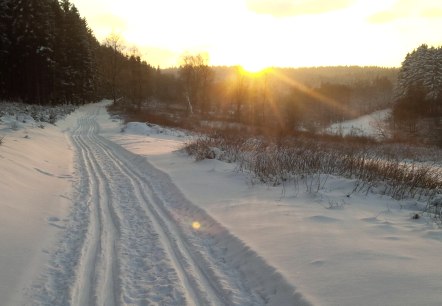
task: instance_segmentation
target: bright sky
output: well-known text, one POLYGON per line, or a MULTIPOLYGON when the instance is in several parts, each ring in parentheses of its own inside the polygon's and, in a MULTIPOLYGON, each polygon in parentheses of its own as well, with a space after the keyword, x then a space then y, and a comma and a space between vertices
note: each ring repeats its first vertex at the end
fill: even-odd
POLYGON ((153 65, 159 65, 164 68, 177 65, 181 54, 185 52, 208 52, 211 65, 242 65, 251 69, 268 66, 298 67, 306 66, 355 65, 399 66, 406 54, 424 43, 436 46, 442 45, 442 0, 125 0, 71 0, 86 19, 100 42, 113 31, 122 35, 129 47, 137 45, 146 60, 153 65))

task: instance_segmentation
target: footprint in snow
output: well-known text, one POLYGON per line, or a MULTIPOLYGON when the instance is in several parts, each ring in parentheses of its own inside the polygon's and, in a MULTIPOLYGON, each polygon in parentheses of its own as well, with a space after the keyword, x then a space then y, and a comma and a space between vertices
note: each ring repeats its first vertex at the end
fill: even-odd
POLYGON ((48 222, 48 224, 57 228, 61 229, 65 229, 65 226, 58 224, 56 224, 62 221, 57 217, 53 216, 51 216, 47 218, 48 222))
POLYGON ((317 215, 315 216, 309 217, 309 219, 315 222, 322 223, 334 223, 339 222, 339 220, 334 218, 321 215, 317 215))
POLYGON ((42 170, 37 168, 34 168, 34 169, 42 174, 53 177, 54 176, 53 174, 42 170))

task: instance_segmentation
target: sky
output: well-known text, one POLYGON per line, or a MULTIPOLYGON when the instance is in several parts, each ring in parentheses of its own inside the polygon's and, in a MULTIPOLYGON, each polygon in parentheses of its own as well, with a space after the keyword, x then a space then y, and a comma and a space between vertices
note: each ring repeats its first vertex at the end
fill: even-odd
POLYGON ((152 65, 165 68, 179 65, 180 57, 186 52, 193 54, 198 53, 208 54, 211 65, 241 65, 252 70, 270 66, 295 67, 349 65, 395 67, 399 67, 407 54, 423 43, 433 46, 442 46, 442 0, 231 0, 70 0, 85 18, 98 39, 102 41, 113 32, 122 36, 128 49, 136 45, 144 59, 152 65))

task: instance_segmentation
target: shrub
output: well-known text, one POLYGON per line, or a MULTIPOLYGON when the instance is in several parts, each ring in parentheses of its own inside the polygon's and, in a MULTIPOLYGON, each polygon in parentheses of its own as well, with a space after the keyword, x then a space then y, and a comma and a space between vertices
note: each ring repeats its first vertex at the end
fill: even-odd
POLYGON ((15 131, 18 130, 19 126, 17 121, 12 121, 10 124, 10 128, 15 131))
MULTIPOLYGON (((422 199, 430 199, 442 192, 442 169, 440 164, 424 162, 413 159, 405 159, 401 155, 408 157, 412 156, 408 150, 400 150, 401 146, 394 149, 373 144, 345 143, 323 140, 287 137, 276 141, 257 136, 247 138, 239 134, 225 133, 219 131, 209 135, 198 137, 187 144, 185 148, 188 154, 195 156, 196 161, 207 158, 217 158, 230 162, 236 162, 238 170, 248 172, 261 182, 276 185, 289 181, 293 182, 297 185, 302 182, 308 192, 317 192, 324 186, 330 175, 337 175, 357 180, 353 192, 368 192, 374 187, 379 185, 384 187, 383 193, 398 199, 403 199, 408 197, 422 199)), ((432 153, 428 153, 428 157, 433 157, 432 153)))

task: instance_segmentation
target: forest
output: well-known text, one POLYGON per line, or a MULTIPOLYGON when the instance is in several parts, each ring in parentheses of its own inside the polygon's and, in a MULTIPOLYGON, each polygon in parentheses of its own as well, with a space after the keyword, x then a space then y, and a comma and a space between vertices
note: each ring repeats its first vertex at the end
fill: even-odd
POLYGON ((432 143, 441 144, 442 49, 423 45, 406 56, 401 68, 365 67, 352 66, 297 68, 269 68, 257 73, 251 73, 240 67, 211 67, 209 55, 204 53, 183 53, 175 68, 161 69, 148 64, 149 57, 143 59, 136 47, 127 46, 120 35, 113 33, 100 43, 76 7, 67 0, 0 0, 0 101, 20 101, 31 104, 82 104, 107 98, 114 101, 113 109, 122 112, 133 120, 153 121, 157 123, 195 128, 203 126, 209 122, 227 125, 233 123, 252 130, 278 133, 290 133, 294 131, 320 132, 332 123, 350 119, 379 110, 389 108, 393 109, 389 126, 397 139, 410 139, 432 143))

